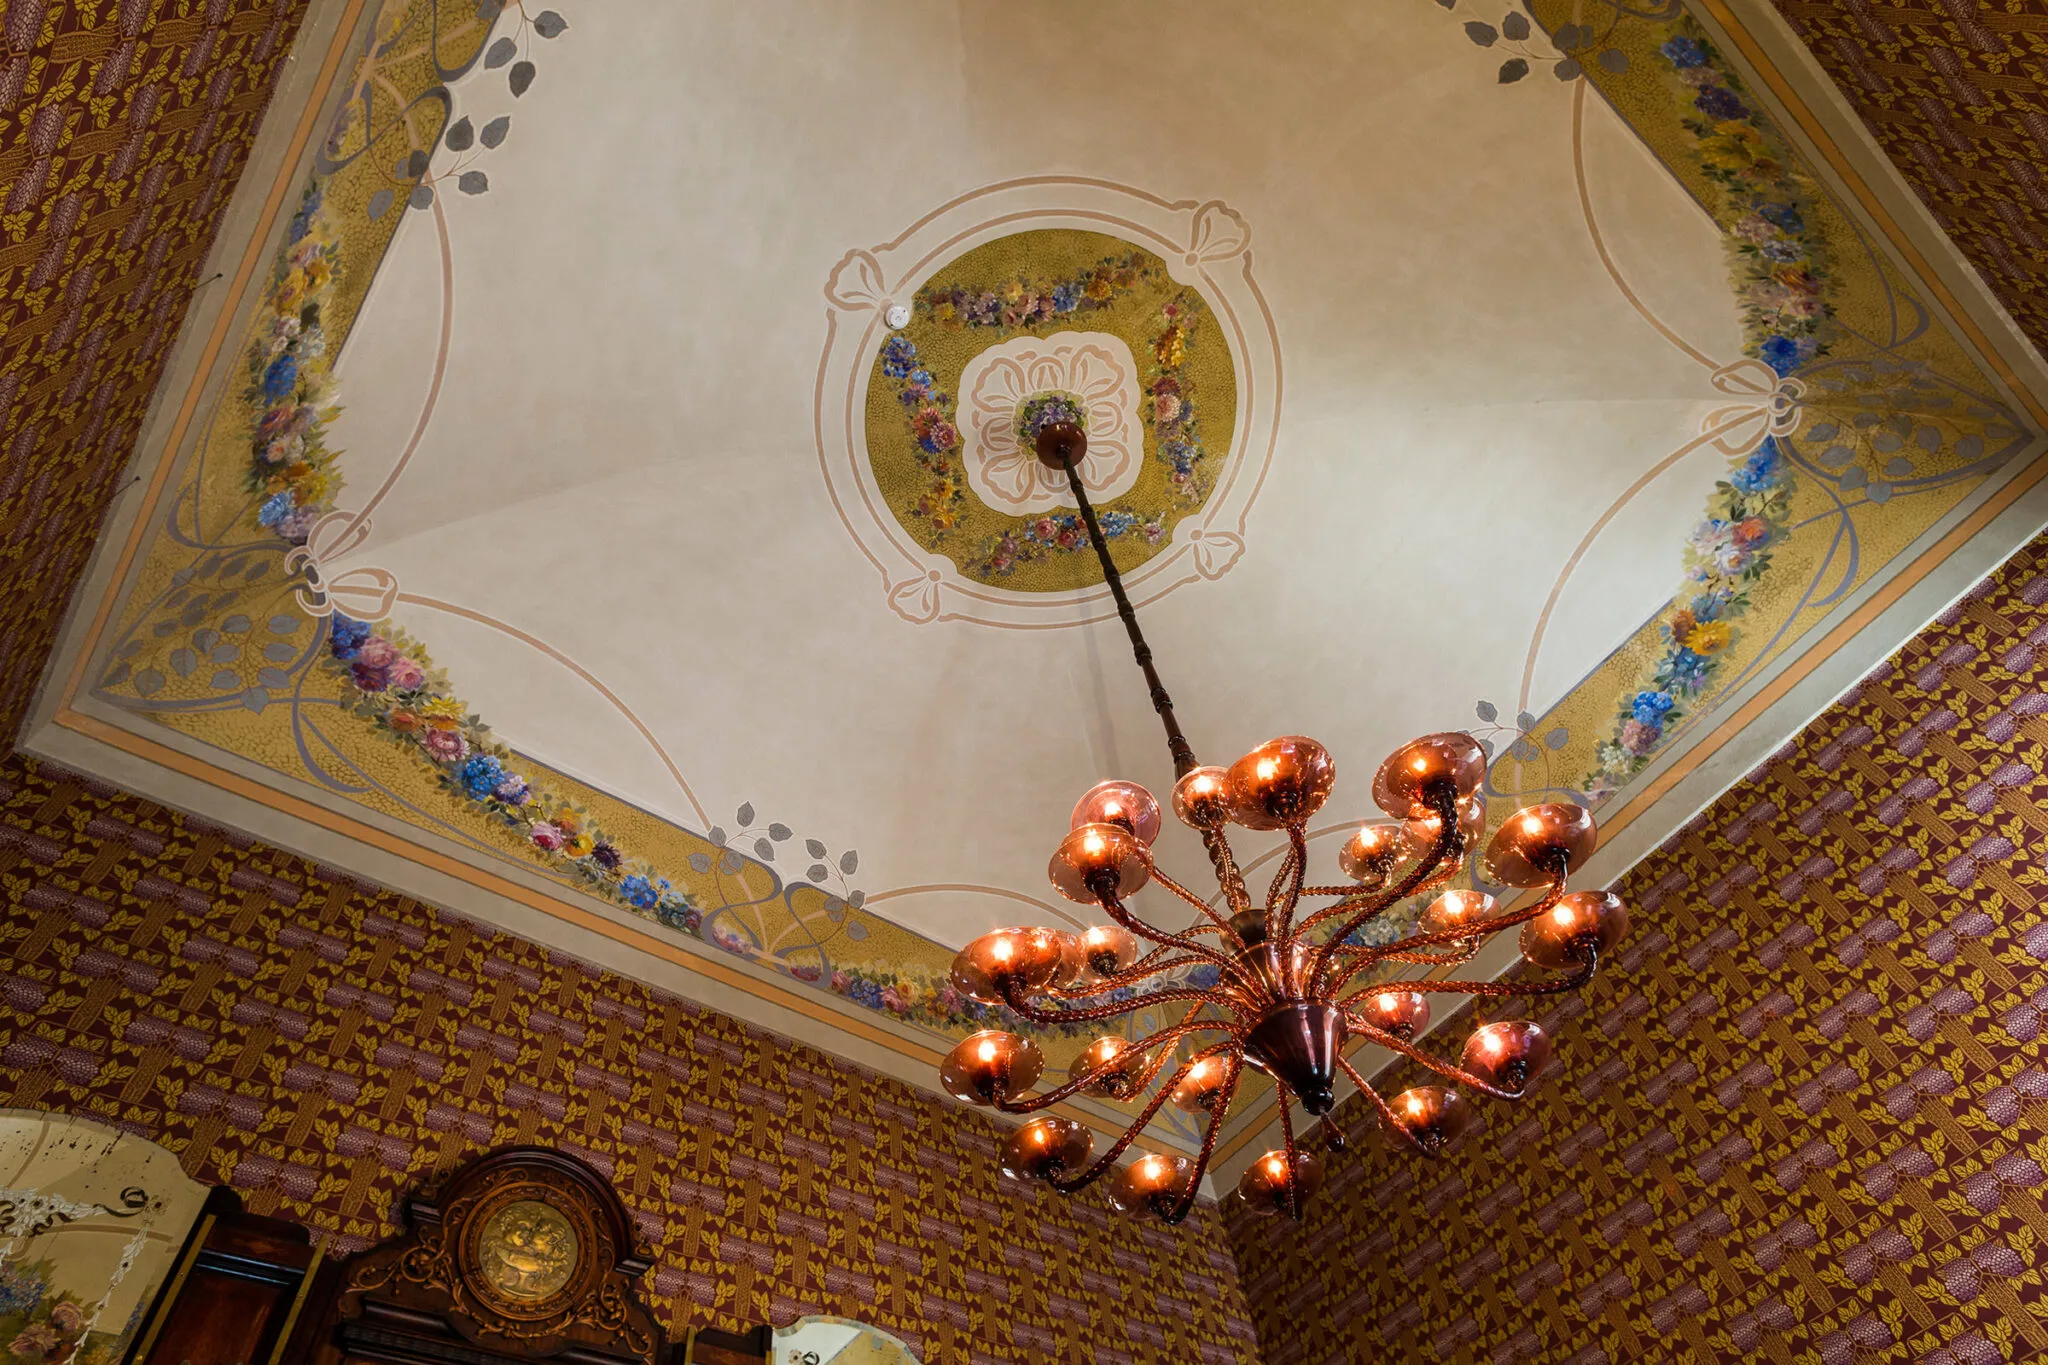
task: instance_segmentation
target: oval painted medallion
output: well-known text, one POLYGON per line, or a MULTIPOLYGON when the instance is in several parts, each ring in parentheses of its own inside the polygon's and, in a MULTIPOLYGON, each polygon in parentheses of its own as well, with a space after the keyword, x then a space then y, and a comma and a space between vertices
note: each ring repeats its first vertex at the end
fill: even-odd
POLYGON ((1197 287, 1174 279, 1159 256, 1114 236, 1070 229, 1039 229, 1001 237, 973 248, 931 273, 909 303, 909 320, 882 338, 865 395, 865 446, 873 477, 891 516, 923 549, 947 558, 965 579, 1017 592, 1064 592, 1102 579, 1065 476, 1041 466, 1032 451, 1034 433, 1047 420, 1078 421, 1089 433, 1091 451, 1082 474, 1120 571, 1135 569, 1171 545, 1175 524, 1201 510, 1215 489, 1237 421, 1238 385, 1224 331, 1197 287))

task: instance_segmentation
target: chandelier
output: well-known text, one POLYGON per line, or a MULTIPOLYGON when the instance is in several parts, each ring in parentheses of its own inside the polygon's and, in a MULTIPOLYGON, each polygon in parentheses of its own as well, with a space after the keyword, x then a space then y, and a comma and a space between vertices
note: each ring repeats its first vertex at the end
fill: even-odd
MULTIPOLYGON (((1372 797, 1390 819, 1362 824, 1337 854, 1344 883, 1308 885, 1307 825, 1333 789, 1336 765, 1323 745, 1299 735, 1269 740, 1227 767, 1201 766, 1178 725, 1078 472, 1087 441, 1079 426, 1052 421, 1035 433, 1038 458, 1065 474, 1166 732, 1176 774, 1171 808, 1204 842, 1220 891, 1205 898, 1157 866, 1151 847, 1163 823, 1160 803, 1138 783, 1106 780, 1083 795, 1048 872, 1065 898, 1101 909, 1113 923, 1073 933, 1043 927, 998 929, 969 943, 955 959, 951 981, 964 994, 1039 1024, 1072 1026, 1171 1007, 1178 1020, 1140 1039, 1106 1033, 1081 1051, 1065 1083, 1032 1095, 1045 1061, 1034 1040, 1000 1029, 965 1037, 942 1062, 941 1084, 958 1099, 1013 1114, 1035 1114, 1078 1095, 1133 1101, 1160 1082, 1122 1134, 1097 1158, 1091 1130, 1075 1120, 1040 1114, 1011 1133, 1001 1155, 1005 1175, 1077 1193, 1115 1170, 1109 1197, 1118 1209, 1179 1223, 1189 1212, 1245 1067, 1266 1072, 1281 1090, 1282 1146, 1249 1164, 1236 1191, 1255 1210, 1297 1218, 1324 1176, 1319 1158, 1296 1143, 1290 1100, 1322 1119, 1335 1107, 1337 1075, 1349 1077, 1389 1131, 1422 1155, 1434 1157, 1469 1128, 1476 1114, 1464 1091, 1513 1101, 1526 1094, 1551 1057, 1551 1038, 1533 1021, 1489 1022, 1472 1032, 1456 1064, 1414 1045, 1430 1018, 1430 993, 1497 999, 1554 995, 1584 986, 1627 927, 1627 910, 1612 893, 1567 890, 1567 875, 1594 850, 1593 817, 1577 804, 1536 804, 1515 812, 1492 838, 1480 866, 1489 884, 1541 890, 1533 903, 1504 913, 1489 894, 1445 887, 1466 865, 1470 844, 1485 828, 1485 751, 1466 733, 1431 734, 1399 748, 1377 769, 1372 797), (1521 957, 1552 976, 1520 981, 1425 979, 1373 985, 1357 978, 1389 963, 1441 968, 1467 962, 1488 937, 1518 927, 1521 957), (1344 1056, 1348 1041, 1369 1041, 1417 1063, 1460 1088, 1424 1084, 1384 1099, 1344 1056), (1206 1119, 1198 1156, 1153 1153, 1116 1165, 1166 1102, 1206 1119), (1231 825, 1284 835, 1288 846, 1262 900, 1253 897, 1224 831, 1231 825), (1194 923, 1176 933, 1138 918, 1128 900, 1149 881, 1192 908, 1194 923), (1359 932, 1398 903, 1439 890, 1409 936, 1374 945, 1359 932), (1207 967, 1215 984, 1158 984, 1163 974, 1207 967)), ((1325 1147, 1342 1150, 1342 1133, 1325 1120, 1325 1147)))

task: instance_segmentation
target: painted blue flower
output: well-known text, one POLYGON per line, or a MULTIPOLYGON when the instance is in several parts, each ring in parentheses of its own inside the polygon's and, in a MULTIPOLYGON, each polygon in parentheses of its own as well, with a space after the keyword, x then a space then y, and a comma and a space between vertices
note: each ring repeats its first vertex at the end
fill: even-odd
POLYGON ((1129 532, 1137 523, 1137 519, 1128 512, 1114 511, 1101 516, 1100 522, 1105 538, 1115 538, 1129 532))
POLYGON ((1189 984, 1198 989, 1212 989, 1220 982, 1220 968, 1212 964, 1204 964, 1191 969, 1188 978, 1189 984))
POLYGON ((1179 473, 1185 474, 1191 471, 1198 455, 1195 447, 1186 441, 1176 439, 1164 443, 1160 449, 1160 457, 1179 473))
POLYGON ((503 775, 492 791, 492 795, 505 804, 516 806, 524 805, 530 798, 531 794, 528 782, 520 775, 507 773, 503 775))
POLYGON ((481 800, 494 795, 498 785, 505 775, 500 760, 493 755, 479 754, 469 758, 458 771, 458 780, 471 797, 481 800))
POLYGON ((45 1272, 25 1267, 15 1266, 0 1270, 0 1314, 31 1313, 41 1304, 48 1291, 48 1278, 45 1272))
POLYGON ((1763 218, 1788 235, 1799 235, 1804 229, 1803 218, 1798 208, 1791 204, 1768 204, 1757 204, 1755 211, 1763 218))
POLYGON ((1662 45, 1661 52, 1676 68, 1683 69, 1698 67, 1706 64, 1707 55, 1703 46, 1691 37, 1675 36, 1662 45))
POLYGON ((1072 312, 1079 306, 1083 296, 1079 282, 1069 281, 1056 286, 1051 293, 1056 311, 1062 313, 1072 312))
POLYGON ((1754 495, 1765 491, 1776 483, 1780 467, 1780 457, 1774 438, 1767 437, 1762 445, 1737 469, 1730 476, 1730 484, 1741 493, 1754 495))
POLYGON ((1666 662, 1663 671, 1668 688, 1675 692, 1697 693, 1705 684, 1709 663, 1707 659, 1686 648, 1681 647, 1672 654, 1666 662))
POLYGON ((664 893, 668 891, 669 885, 665 879, 652 879, 640 874, 633 874, 620 881, 620 893, 627 902, 637 908, 652 910, 658 905, 664 893))
POLYGON ((1647 726, 1661 726, 1664 717, 1676 704, 1675 699, 1666 691, 1643 691, 1635 694, 1631 704, 1631 714, 1638 721, 1647 726))
POLYGON ((882 351, 884 375, 898 380, 907 377, 916 366, 918 361, 917 348, 908 338, 898 335, 889 338, 882 351))
POLYGON ((290 396, 296 386, 298 361, 292 353, 286 352, 277 356, 265 370, 262 380, 262 388, 265 395, 272 400, 279 400, 290 396))
POLYGON ((1750 112, 1747 106, 1732 92, 1722 86, 1708 86, 1701 89, 1696 96, 1695 105, 1702 113, 1717 120, 1736 120, 1746 118, 1750 112))
POLYGON ((338 613, 330 616, 329 639, 329 648, 335 658, 345 661, 353 659, 373 632, 368 624, 338 613))
POLYGON ((257 518, 260 525, 274 528, 294 510, 294 500, 291 492, 287 490, 273 495, 263 503, 259 509, 257 518))
POLYGON ((1758 358, 1768 365, 1781 376, 1790 374, 1802 364, 1809 353, 1799 340, 1779 335, 1775 335, 1766 339, 1759 348, 1758 358))
POLYGON ((1688 609, 1692 611, 1696 621, 1709 622, 1718 619, 1719 613, 1729 600, 1729 594, 1718 589, 1711 592, 1699 594, 1693 597, 1688 604, 1688 609))

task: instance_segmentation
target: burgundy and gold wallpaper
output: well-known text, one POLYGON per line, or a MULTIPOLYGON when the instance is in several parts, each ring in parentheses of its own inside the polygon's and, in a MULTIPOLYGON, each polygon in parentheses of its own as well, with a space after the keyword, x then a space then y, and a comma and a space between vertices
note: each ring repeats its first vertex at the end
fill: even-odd
POLYGON ((306 0, 6 0, 0 7, 0 577, 10 589, 0 600, 0 739, 14 736, 112 497, 200 278, 200 271, 304 12, 306 0))
MULTIPOLYGON (((1677 1359, 1990 1365, 2047 1358, 2048 1068, 2039 1051, 2048 998, 2048 537, 2028 547, 1616 887, 1636 912, 1629 939, 1585 995, 1525 1013, 1557 1028, 1560 1060, 1534 1097, 1517 1106, 1481 1101, 1489 1127, 1436 1164, 1393 1151, 1355 1100, 1339 1113, 1365 1153, 1339 1157, 1303 1231, 1233 1213, 1228 1223, 1269 1365, 1378 1359, 1593 1364, 1677 1359)), ((1453 1053, 1471 1024, 1459 1019, 1432 1046, 1453 1053)))
POLYGON ((350 1250, 389 1235, 394 1195, 481 1148, 541 1141, 583 1156, 615 1181, 658 1260, 647 1295, 667 1322, 736 1329, 819 1310, 862 1319, 899 1335, 931 1362, 1255 1362, 1256 1342, 1215 1210, 1203 1207, 1178 1231, 1120 1219, 1097 1191, 1069 1200, 1004 1182, 994 1165, 1002 1131, 989 1119, 673 997, 61 772, 15 759, 0 765, 0 883, 7 905, 0 979, 0 1104, 83 1113, 122 1124, 179 1152, 193 1176, 235 1186, 255 1210, 305 1221, 350 1250))

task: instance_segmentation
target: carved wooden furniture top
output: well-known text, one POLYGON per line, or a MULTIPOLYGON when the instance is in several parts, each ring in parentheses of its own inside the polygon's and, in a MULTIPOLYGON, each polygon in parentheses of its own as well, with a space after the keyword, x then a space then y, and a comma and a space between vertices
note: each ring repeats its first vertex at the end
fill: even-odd
POLYGON ((635 1245, 627 1213, 608 1183, 579 1160, 545 1147, 511 1147, 483 1155, 452 1174, 437 1192, 405 1199, 405 1234, 355 1256, 342 1268, 328 1342, 351 1358, 414 1364, 484 1365, 505 1360, 547 1357, 579 1365, 657 1365, 665 1336, 633 1288, 652 1263, 646 1250, 635 1245))

